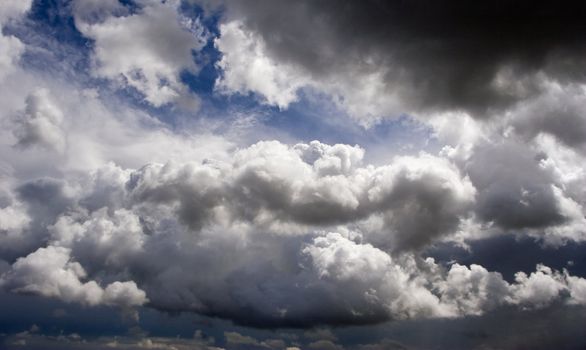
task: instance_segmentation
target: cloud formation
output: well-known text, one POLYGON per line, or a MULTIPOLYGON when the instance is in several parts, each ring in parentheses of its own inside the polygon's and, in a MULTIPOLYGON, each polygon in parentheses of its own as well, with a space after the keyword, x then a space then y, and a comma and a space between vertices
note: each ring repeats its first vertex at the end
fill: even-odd
POLYGON ((279 107, 294 100, 294 91, 304 85, 315 86, 341 98, 341 104, 358 117, 367 118, 433 111, 464 110, 476 117, 485 117, 540 93, 543 89, 542 80, 583 83, 584 75, 580 74, 584 50, 582 43, 586 34, 581 20, 586 10, 582 4, 572 1, 534 3, 524 1, 513 4, 482 2, 450 1, 434 2, 424 1, 400 2, 365 1, 361 3, 329 1, 322 2, 244 1, 227 2, 226 24, 222 27, 217 46, 225 54, 221 65, 227 77, 221 82, 236 92, 242 92, 244 88, 264 96, 271 103, 275 103, 278 91, 270 86, 283 87, 279 107), (238 74, 238 64, 233 57, 247 60, 259 69, 266 69, 265 76, 238 74), (368 107, 359 107, 359 97, 366 97, 368 107), (236 35, 246 39, 236 43, 231 39, 236 35), (276 77, 287 72, 286 79, 276 77), (244 50, 248 55, 238 54, 244 50))
POLYGON ((467 266, 454 265, 447 270, 430 259, 422 260, 416 253, 432 242, 455 235, 463 221, 475 213, 477 189, 449 160, 427 154, 397 157, 384 166, 363 165, 364 150, 357 146, 324 144, 317 141, 291 146, 272 140, 229 152, 221 159, 148 165, 134 170, 106 164, 85 175, 65 178, 64 182, 48 178, 21 184, 17 197, 29 211, 24 230, 36 231, 48 242, 17 259, 2 277, 3 286, 13 292, 37 294, 92 305, 142 305, 148 298, 150 307, 171 311, 190 311, 226 318, 248 325, 305 327, 323 324, 368 324, 393 319, 479 315, 507 304, 539 309, 554 302, 583 303, 583 279, 542 267, 530 275, 519 274, 513 284, 477 265, 467 266), (62 204, 45 207, 48 201, 62 204))
POLYGON ((180 1, 140 1, 138 9, 134 12, 117 1, 106 1, 102 2, 78 0, 72 3, 76 27, 86 37, 93 40, 93 73, 97 76, 113 80, 123 87, 132 87, 142 94, 147 102, 157 107, 173 102, 187 105, 196 103, 196 96, 191 95, 180 79, 180 75, 184 70, 196 72, 198 68, 194 60, 194 53, 198 51, 206 44, 206 31, 197 20, 181 16, 178 11, 180 1))
POLYGON ((123 306, 134 306, 144 304, 147 300, 144 292, 138 288, 134 282, 116 282, 109 284, 104 290, 95 281, 81 282, 88 275, 79 263, 70 261, 70 250, 63 248, 50 246, 46 248, 40 248, 35 252, 23 258, 19 258, 13 265, 11 271, 3 275, 0 281, 0 285, 12 292, 34 294, 50 297, 55 297, 67 302, 76 302, 94 306, 100 304, 123 306))
POLYGON ((38 146, 59 152, 64 151, 65 143, 64 133, 61 128, 62 118, 63 120, 62 112, 50 102, 47 90, 40 90, 27 96, 25 111, 19 117, 17 122, 19 126, 14 133, 18 141, 15 146, 24 148, 38 146))
POLYGON ((3 32, 4 26, 12 22, 20 20, 30 8, 32 4, 32 0, 25 0, 21 1, 15 0, 8 0, 0 6, 0 81, 5 78, 5 76, 14 71, 15 67, 18 63, 20 57, 24 52, 25 46, 17 37, 10 35, 4 35, 3 32))
MULTIPOLYGON (((462 2, 333 2, 232 1, 224 6, 212 41, 220 56, 206 67, 215 69, 215 101, 229 101, 225 95, 255 93, 262 103, 284 109, 302 98, 301 89, 334 102, 363 126, 375 127, 380 118, 411 114, 431 130, 425 150, 383 157, 385 161, 371 162, 365 145, 305 140, 276 140, 254 134, 245 142, 228 132, 220 136, 228 122, 178 114, 176 125, 158 107, 187 106, 197 98, 181 77, 186 70, 196 75, 201 67, 194 57, 214 34, 184 8, 189 2, 143 0, 135 2, 76 0, 59 9, 71 12, 74 30, 91 44, 87 50, 91 63, 86 82, 66 82, 18 63, 23 53, 36 50, 16 36, 0 35, 0 99, 0 287, 12 293, 33 294, 88 306, 105 305, 127 309, 142 306, 170 312, 194 312, 257 327, 302 327, 372 324, 390 320, 455 319, 514 310, 518 312, 542 310, 555 306, 578 307, 586 304, 586 279, 561 268, 538 264, 533 271, 520 271, 510 279, 479 264, 441 261, 426 256, 433 244, 461 244, 500 234, 530 236, 549 246, 586 241, 586 191, 583 74, 577 74, 583 61, 583 7, 512 5, 462 2), (119 88, 137 92, 149 105, 126 103, 119 88)), ((10 1, 0 6, 2 26, 22 20, 31 3, 10 1)), ((285 344, 228 331, 224 336, 233 346, 281 347, 285 344)), ((164 348, 172 345, 155 340, 126 344, 130 348, 164 348)), ((310 348, 339 348, 335 338, 308 341, 310 348)), ((401 347, 390 341, 384 346, 401 347)))

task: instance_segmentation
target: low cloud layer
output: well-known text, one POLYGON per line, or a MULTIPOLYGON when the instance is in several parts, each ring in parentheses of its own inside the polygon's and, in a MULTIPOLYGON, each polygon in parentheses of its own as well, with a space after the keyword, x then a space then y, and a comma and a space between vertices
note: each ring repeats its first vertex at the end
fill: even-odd
MULTIPOLYGON (((24 218, 4 228, 6 257, 12 266, 1 276, 2 286, 11 292, 36 294, 89 305, 117 305, 125 307, 145 304, 166 311, 189 311, 226 318, 246 325, 307 327, 322 324, 362 324, 394 319, 479 315, 508 304, 524 308, 541 308, 556 302, 579 304, 584 303, 584 279, 541 266, 531 274, 518 273, 513 284, 477 265, 444 267, 419 256, 419 251, 435 241, 455 239, 469 220, 486 220, 504 228, 535 228, 533 220, 513 224, 487 209, 485 195, 498 207, 510 200, 492 192, 483 175, 474 173, 475 163, 468 163, 469 177, 449 158, 425 154, 395 157, 388 165, 364 165, 364 150, 358 146, 324 144, 317 141, 289 146, 278 141, 266 141, 223 153, 212 159, 147 164, 137 170, 106 163, 84 172, 68 171, 60 179, 53 176, 21 181, 14 179, 3 211, 19 212, 24 218)), ((544 192, 554 197, 533 197, 520 193, 529 202, 518 207, 540 212, 526 215, 544 220, 542 205, 552 202, 550 210, 563 218, 555 198, 562 193, 544 192)), ((56 108, 50 97, 39 98, 34 95, 26 100, 24 114, 56 108)), ((60 160, 75 151, 68 143, 60 154, 47 147, 39 150, 60 160)), ((29 152, 24 145, 5 149, 10 153, 29 152)), ((500 170, 503 182, 522 188, 500 170)), ((567 221, 554 219, 544 225, 563 225, 567 221)), ((26 146, 45 145, 40 137, 26 146)), ((536 176, 537 181, 548 184, 552 178, 536 176)), ((70 141, 78 131, 70 128, 67 135, 70 141)))

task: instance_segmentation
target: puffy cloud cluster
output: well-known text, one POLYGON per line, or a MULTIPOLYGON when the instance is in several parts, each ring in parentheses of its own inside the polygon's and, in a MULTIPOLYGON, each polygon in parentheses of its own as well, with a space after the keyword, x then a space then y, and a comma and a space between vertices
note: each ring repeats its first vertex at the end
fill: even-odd
POLYGON ((585 195, 582 187, 586 182, 586 174, 582 165, 585 161, 583 147, 579 137, 570 136, 574 131, 580 129, 580 124, 584 117, 575 109, 581 96, 572 88, 569 93, 560 93, 559 86, 554 85, 544 95, 521 104, 516 108, 504 114, 501 119, 485 122, 476 121, 466 114, 435 115, 431 122, 436 131, 438 140, 447 145, 439 153, 455 162, 462 171, 466 173, 477 190, 476 219, 499 231, 528 233, 541 238, 549 243, 559 245, 568 240, 582 241, 586 238, 585 195), (460 125, 466 125, 467 133, 460 133, 460 125), (559 101, 552 99, 552 95, 559 97, 559 101), (566 104, 566 99, 573 101, 566 104))
MULTIPOLYGON (((261 326, 310 326, 320 324, 354 324, 378 322, 389 319, 475 315, 509 304, 530 308, 547 306, 554 302, 583 303, 583 278, 558 273, 544 267, 529 276, 520 273, 511 285, 498 274, 477 266, 453 265, 448 271, 431 260, 420 260, 417 252, 432 242, 449 237, 458 231, 463 221, 475 213, 477 191, 469 178, 447 159, 427 154, 397 157, 385 166, 363 165, 364 150, 357 146, 324 144, 317 141, 290 146, 274 141, 260 142, 213 159, 149 164, 135 170, 106 163, 88 172, 67 171, 64 178, 17 181, 13 207, 26 209, 26 217, 20 225, 6 225, 4 233, 24 239, 34 237, 32 246, 9 240, 13 261, 2 277, 2 287, 17 293, 32 293, 90 305, 104 304, 128 307, 145 303, 161 310, 190 311, 231 319, 239 323, 261 326)), ((10 152, 27 152, 16 147, 10 152)))
MULTIPOLYGON (((500 274, 495 272, 490 272, 481 266, 472 264, 469 268, 455 263, 449 270, 445 279, 435 283, 435 287, 441 291, 441 301, 450 308, 449 312, 457 314, 478 315, 504 304, 517 305, 527 308, 541 308, 560 300, 567 293, 571 294, 568 303, 581 303, 583 290, 573 281, 574 277, 554 271, 548 267, 538 264, 535 271, 528 275, 523 272, 518 272, 515 276, 515 283, 510 284, 504 280, 500 274)), ((577 280, 585 281, 581 277, 577 280)))
POLYGON ((144 292, 138 288, 134 282, 116 282, 109 284, 104 290, 94 281, 83 282, 79 280, 88 276, 80 263, 70 261, 70 251, 65 248, 50 246, 46 248, 40 248, 35 252, 17 260, 10 271, 2 276, 0 280, 0 285, 10 291, 20 293, 36 294, 48 297, 55 297, 67 302, 76 302, 89 305, 96 305, 101 304, 123 306, 143 305, 147 300, 144 292))
POLYGON ((198 68, 194 59, 194 53, 198 51, 205 45, 206 39, 205 30, 197 20, 185 17, 179 14, 180 1, 138 1, 138 10, 132 11, 118 1, 78 0, 72 3, 76 27, 84 36, 93 40, 93 72, 96 76, 113 80, 122 86, 134 88, 143 95, 146 101, 157 107, 173 102, 186 106, 195 105, 196 97, 190 93, 181 81, 180 74, 185 70, 196 72, 198 68))
MULTIPOLYGON (((299 144, 291 148, 274 141, 261 142, 236 152, 231 163, 208 162, 200 165, 196 164, 177 165, 173 164, 148 166, 133 174, 129 185, 130 195, 137 201, 164 205, 173 209, 182 220, 192 228, 201 229, 208 221, 222 217, 231 221, 247 221, 273 229, 287 231, 287 226, 277 227, 281 224, 314 225, 320 227, 338 224, 346 224, 376 216, 384 220, 382 240, 398 249, 414 249, 428 243, 435 237, 450 233, 458 227, 460 219, 466 215, 474 200, 475 190, 467 178, 461 176, 457 168, 442 159, 424 154, 417 157, 399 157, 386 167, 360 166, 363 152, 360 148, 344 145, 328 146, 315 141, 310 144, 299 144)), ((305 232, 305 228, 291 228, 296 232, 305 232)))

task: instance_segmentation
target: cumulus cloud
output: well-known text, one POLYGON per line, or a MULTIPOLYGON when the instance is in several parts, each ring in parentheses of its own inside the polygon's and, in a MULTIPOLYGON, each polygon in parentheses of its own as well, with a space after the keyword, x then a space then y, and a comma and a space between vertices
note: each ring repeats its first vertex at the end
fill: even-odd
MULTIPOLYGON (((18 221, 2 223, 7 244, 0 253, 7 263, 2 279, 3 288, 18 293, 31 293, 89 305, 115 305, 123 307, 146 304, 159 310, 196 312, 226 318, 243 324, 267 327, 291 326, 306 327, 321 324, 366 324, 391 319, 477 315, 508 305, 528 309, 562 302, 582 304, 582 278, 542 268, 511 283, 479 266, 454 266, 448 270, 431 261, 422 261, 418 254, 431 243, 451 238, 471 216, 480 218, 479 201, 488 185, 482 181, 484 173, 471 171, 476 163, 427 154, 395 157, 383 165, 366 165, 364 149, 356 145, 329 145, 318 141, 288 145, 274 140, 233 149, 221 143, 216 148, 168 133, 128 111, 115 116, 93 96, 84 96, 87 115, 73 113, 78 110, 67 100, 52 93, 50 97, 22 98, 23 107, 15 116, 58 114, 68 139, 60 154, 46 153, 48 160, 29 170, 35 159, 17 156, 34 148, 11 147, 18 142, 16 129, 3 131, 17 140, 2 149, 13 169, 8 173, 2 210, 20 214, 18 221), (147 139, 153 143, 139 152, 119 147, 147 139), (97 114, 105 124, 92 124, 91 119, 97 114), (115 133, 131 128, 133 133, 115 133), (116 164, 108 161, 115 154, 116 164)), ((546 175, 532 174, 538 183, 554 182, 556 175, 537 166, 546 175)), ((501 170, 485 181, 511 177, 501 170)))
POLYGON ((2 278, 4 288, 17 293, 33 293, 77 303, 129 306, 145 304, 162 310, 189 311, 231 319, 240 323, 259 326, 311 326, 321 324, 361 324, 393 319, 478 315, 505 305, 518 305, 524 308, 542 307, 555 302, 582 303, 582 279, 543 268, 528 276, 519 274, 515 283, 510 285, 498 274, 477 266, 453 266, 447 271, 432 261, 421 261, 416 253, 431 242, 451 236, 474 210, 476 191, 469 178, 462 175, 456 166, 446 159, 426 154, 398 157, 385 166, 363 165, 364 150, 357 146, 324 144, 317 141, 290 146, 274 141, 258 143, 229 153, 215 161, 154 163, 133 171, 109 163, 84 176, 68 177, 61 181, 46 179, 22 184, 17 197, 24 203, 46 246, 37 247, 16 260, 2 278))
POLYGON ((93 55, 93 74, 118 82, 121 86, 134 88, 142 94, 147 102, 157 107, 173 102, 192 106, 196 99, 181 82, 180 75, 184 70, 198 71, 193 55, 206 44, 205 30, 197 20, 181 16, 178 11, 179 1, 143 1, 139 3, 139 9, 133 13, 117 1, 100 2, 80 0, 73 3, 74 16, 77 29, 85 36, 94 40, 93 55))
POLYGON ((417 248, 441 235, 450 233, 467 213, 474 200, 475 190, 467 178, 461 176, 457 168, 441 159, 428 155, 416 157, 398 157, 391 165, 379 167, 359 166, 364 152, 360 148, 343 145, 330 146, 315 142, 288 147, 278 142, 261 142, 235 153, 232 164, 155 165, 144 168, 132 175, 131 196, 142 202, 148 201, 174 208, 184 222, 197 229, 219 214, 235 220, 244 220, 271 225, 275 222, 322 226, 347 223, 367 218, 376 214, 384 215, 386 223, 380 237, 399 249, 417 248), (416 223, 411 215, 417 215, 420 221, 416 223))
POLYGON ((132 306, 144 304, 147 300, 144 292, 138 288, 134 282, 115 282, 107 286, 104 291, 95 281, 81 282, 87 275, 82 266, 70 259, 70 251, 65 248, 48 246, 17 260, 10 271, 4 274, 0 280, 0 285, 12 292, 34 294, 62 299, 67 302, 76 302, 89 305, 105 304, 109 305, 132 306))

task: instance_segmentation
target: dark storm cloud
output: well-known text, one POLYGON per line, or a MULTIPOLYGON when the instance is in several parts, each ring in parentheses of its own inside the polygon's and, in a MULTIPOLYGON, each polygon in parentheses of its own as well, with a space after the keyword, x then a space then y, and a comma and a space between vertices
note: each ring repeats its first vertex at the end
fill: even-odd
POLYGON ((412 111, 421 110, 463 109, 479 117, 535 94, 541 89, 536 73, 543 73, 550 79, 566 82, 585 80, 584 62, 586 31, 586 4, 576 1, 431 1, 422 0, 408 1, 243 1, 226 2, 229 18, 239 19, 264 39, 269 54, 281 62, 292 63, 303 68, 316 79, 353 71, 384 70, 387 90, 398 90, 403 103, 412 111))

